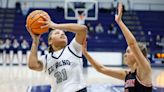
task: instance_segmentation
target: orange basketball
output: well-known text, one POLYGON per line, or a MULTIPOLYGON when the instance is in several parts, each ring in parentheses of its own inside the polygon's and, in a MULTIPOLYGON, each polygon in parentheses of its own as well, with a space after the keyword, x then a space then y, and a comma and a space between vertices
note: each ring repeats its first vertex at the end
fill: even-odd
POLYGON ((44 19, 41 15, 45 16, 45 17, 50 18, 50 16, 48 15, 49 14, 42 10, 36 10, 32 12, 27 16, 26 23, 27 26, 30 30, 31 28, 31 31, 35 34, 40 35, 38 34, 42 34, 48 31, 50 29, 47 27, 43 28, 39 28, 45 24, 42 23, 37 22, 39 21, 45 21, 45 18, 44 19))

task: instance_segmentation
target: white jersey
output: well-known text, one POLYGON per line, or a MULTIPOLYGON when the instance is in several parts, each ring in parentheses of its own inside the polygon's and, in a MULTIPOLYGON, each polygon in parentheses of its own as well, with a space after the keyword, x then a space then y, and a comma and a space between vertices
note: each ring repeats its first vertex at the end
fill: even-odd
POLYGON ((48 55, 43 56, 41 60, 39 60, 43 63, 44 67, 43 71, 54 79, 54 84, 56 84, 56 92, 75 92, 86 87, 86 82, 85 82, 82 70, 83 70, 82 53, 82 47, 74 38, 71 43, 64 48, 59 51, 50 53, 46 54, 48 55))

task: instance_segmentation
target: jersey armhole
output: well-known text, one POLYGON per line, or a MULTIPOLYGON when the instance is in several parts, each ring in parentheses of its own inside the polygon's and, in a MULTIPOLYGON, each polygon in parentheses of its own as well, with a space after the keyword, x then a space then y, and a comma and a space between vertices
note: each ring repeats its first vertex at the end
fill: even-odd
POLYGON ((152 87, 152 84, 148 84, 144 83, 140 80, 138 75, 136 73, 136 80, 142 85, 146 87, 152 87))

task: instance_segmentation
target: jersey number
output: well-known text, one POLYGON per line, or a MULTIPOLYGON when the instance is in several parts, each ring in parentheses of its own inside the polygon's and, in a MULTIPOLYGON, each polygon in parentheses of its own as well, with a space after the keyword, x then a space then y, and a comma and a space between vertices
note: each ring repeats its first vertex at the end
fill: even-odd
POLYGON ((59 71, 54 74, 55 78, 56 78, 57 84, 62 82, 66 80, 67 80, 67 74, 65 69, 61 69, 63 70, 60 72, 59 71))

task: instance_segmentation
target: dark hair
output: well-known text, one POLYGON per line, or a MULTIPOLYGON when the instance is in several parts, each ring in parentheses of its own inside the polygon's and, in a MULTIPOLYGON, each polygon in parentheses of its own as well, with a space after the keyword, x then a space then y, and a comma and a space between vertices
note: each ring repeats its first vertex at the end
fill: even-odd
POLYGON ((138 45, 142 53, 146 58, 147 56, 147 49, 146 44, 139 42, 138 41, 138 45))
POLYGON ((54 51, 52 47, 49 43, 49 40, 51 40, 51 36, 53 32, 53 30, 51 30, 48 35, 48 47, 49 45, 48 50, 49 53, 54 51))
POLYGON ((49 54, 50 53, 54 51, 51 45, 49 45, 48 50, 49 54))

